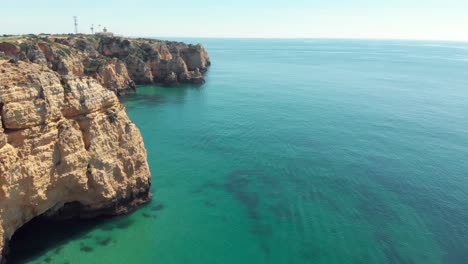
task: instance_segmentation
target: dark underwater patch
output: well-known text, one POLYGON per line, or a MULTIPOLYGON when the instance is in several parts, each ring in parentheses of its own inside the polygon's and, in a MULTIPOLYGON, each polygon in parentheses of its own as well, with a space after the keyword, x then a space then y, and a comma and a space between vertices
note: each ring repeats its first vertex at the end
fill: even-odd
POLYGON ((266 242, 263 238, 261 241, 260 239, 260 247, 262 250, 266 255, 270 255, 271 254, 271 250, 268 244, 267 245, 267 240, 266 242))
POLYGON ((414 264, 414 262, 410 259, 400 254, 398 248, 398 243, 395 242, 391 237, 380 231, 376 232, 375 236, 376 238, 379 242, 389 264, 414 264))
POLYGON ((59 247, 58 247, 53 251, 55 255, 59 255, 63 249, 63 247, 61 246, 59 247))
POLYGON ((400 217, 398 213, 392 209, 388 202, 384 201, 379 194, 369 188, 369 187, 362 184, 356 184, 356 187, 359 191, 361 197, 357 206, 358 212, 357 218, 375 226, 378 228, 381 228, 389 225, 390 224, 402 224, 403 222, 400 217))
POLYGON ((146 218, 150 218, 152 216, 149 214, 144 212, 143 214, 142 212, 142 216, 146 218))
POLYGON ((81 244, 80 247, 80 251, 88 253, 93 251, 93 248, 89 246, 81 244))
POLYGON ((190 193, 193 194, 199 194, 203 192, 205 190, 202 188, 198 188, 191 190, 190 193))
POLYGON ((312 243, 308 242, 306 242, 301 246, 303 247, 299 250, 299 254, 301 258, 307 261, 307 263, 310 263, 315 260, 321 256, 321 252, 320 248, 319 248, 312 243))
POLYGON ((216 189, 224 187, 220 184, 215 182, 206 182, 208 183, 204 183, 201 187, 198 187, 190 191, 190 193, 195 194, 199 194, 204 192, 207 188, 211 188, 216 189))
POLYGON ((109 245, 112 241, 112 238, 110 237, 107 237, 103 238, 97 238, 95 239, 97 244, 101 246, 105 246, 109 245))
MULTIPOLYGON (((131 95, 128 95, 120 97, 122 103, 129 102, 138 102, 142 104, 140 105, 148 105, 146 106, 153 105, 158 105, 163 104, 167 102, 167 99, 163 96, 159 95, 143 94, 135 94, 131 95)), ((136 106, 127 106, 129 109, 136 108, 136 106)))
POLYGON ((135 221, 128 219, 123 219, 121 220, 116 223, 116 227, 119 229, 126 229, 130 227, 133 223, 135 221))
POLYGON ((227 179, 224 185, 225 190, 230 193, 238 200, 242 203, 247 210, 249 217, 255 220, 259 220, 260 216, 258 209, 259 208, 260 200, 258 193, 250 191, 249 188, 252 182, 252 178, 255 178, 254 171, 244 170, 240 170, 232 173, 228 175, 227 179))
POLYGON ((100 229, 106 231, 112 231, 114 228, 112 225, 108 224, 101 226, 100 229))
POLYGON ((164 209, 165 207, 165 205, 161 203, 159 203, 151 207, 151 210, 154 211, 159 211, 164 209))
POLYGON ((266 225, 255 225, 251 230, 252 234, 254 234, 258 236, 268 236, 272 235, 273 232, 271 227, 266 225))
POLYGON ((445 193, 437 192, 432 192, 423 186, 396 179, 392 176, 397 174, 391 171, 391 161, 383 159, 375 159, 371 162, 378 162, 379 167, 371 164, 366 172, 378 183, 385 188, 398 194, 399 198, 407 205, 415 209, 432 231, 437 242, 446 253, 443 257, 443 263, 450 264, 464 264, 468 258, 468 225, 465 220, 468 219, 468 210, 465 203, 460 200, 456 200, 445 193), (381 168, 387 168, 386 170, 381 168))
POLYGON ((215 203, 211 201, 205 201, 204 204, 206 207, 210 207, 211 208, 216 207, 216 203, 215 203))
POLYGON ((293 213, 289 206, 289 204, 285 202, 281 201, 280 202, 276 202, 276 203, 270 206, 270 210, 274 216, 278 219, 284 220, 288 220, 293 218, 293 213))
POLYGON ((335 201, 331 195, 325 195, 324 193, 317 190, 312 190, 305 195, 304 194, 304 198, 308 199, 309 201, 322 203, 324 205, 328 207, 337 212, 343 212, 343 208, 336 200, 335 201))

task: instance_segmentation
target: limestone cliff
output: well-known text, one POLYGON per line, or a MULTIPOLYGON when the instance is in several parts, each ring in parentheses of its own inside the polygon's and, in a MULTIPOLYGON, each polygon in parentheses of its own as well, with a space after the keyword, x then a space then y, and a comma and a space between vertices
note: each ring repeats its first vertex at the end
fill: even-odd
POLYGON ((205 82, 203 74, 207 71, 210 61, 208 54, 203 46, 174 42, 145 39, 132 39, 117 37, 82 35, 71 35, 67 36, 50 36, 42 37, 34 36, 22 37, 0 38, 0 51, 5 57, 43 65, 63 75, 88 76, 95 78, 101 85, 119 94, 135 91, 135 84, 147 84, 154 83, 166 85, 173 85, 181 83, 190 83, 201 84, 205 82))
POLYGON ((206 51, 201 45, 189 45, 182 43, 143 39, 129 39, 118 37, 81 35, 39 36, 0 37, 0 254, 1 264, 9 240, 17 229, 36 216, 65 217, 69 216, 90 217, 101 214, 118 214, 127 212, 150 199, 150 176, 144 145, 139 131, 127 116, 116 95, 135 91, 137 84, 156 83, 166 85, 182 83, 204 84, 204 74, 211 62, 206 51))
MULTIPOLYGON (((145 148, 139 130, 129 119, 113 90, 135 85, 130 78, 135 68, 129 71, 121 56, 106 57, 93 48, 80 50, 49 40, 49 42, 23 42, 19 44, 0 44, 4 56, 12 56, 20 60, 0 60, 0 253, 4 249, 15 230, 35 217, 41 215, 54 216, 73 206, 72 214, 83 216, 124 213, 149 199, 150 177, 145 148), (86 70, 95 60, 103 60, 103 65, 91 73, 86 70)), ((102 51, 117 52, 117 48, 99 44, 102 51)), ((77 41, 71 40, 69 45, 79 45, 77 41)))

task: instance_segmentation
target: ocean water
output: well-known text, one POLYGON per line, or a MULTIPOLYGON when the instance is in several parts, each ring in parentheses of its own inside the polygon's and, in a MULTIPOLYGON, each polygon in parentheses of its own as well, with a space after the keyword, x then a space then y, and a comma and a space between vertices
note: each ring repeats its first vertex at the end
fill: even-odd
POLYGON ((13 263, 161 263, 165 264, 200 263, 299 263, 468 263, 468 43, 442 42, 356 40, 201 40, 208 50, 213 63, 208 73, 206 85, 169 88, 141 85, 136 94, 122 98, 129 115, 142 131, 152 172, 154 201, 130 216, 81 222, 42 223, 22 231, 13 242, 13 263))

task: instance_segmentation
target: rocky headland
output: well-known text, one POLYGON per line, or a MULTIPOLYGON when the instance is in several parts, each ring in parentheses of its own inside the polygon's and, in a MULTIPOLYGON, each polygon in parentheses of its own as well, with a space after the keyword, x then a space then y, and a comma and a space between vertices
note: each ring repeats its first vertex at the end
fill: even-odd
POLYGON ((43 65, 61 75, 71 75, 79 77, 89 76, 97 80, 102 86, 119 94, 133 92, 137 84, 158 84, 170 86, 185 83, 201 84, 205 82, 204 75, 210 64, 210 60, 208 54, 202 45, 194 45, 176 42, 147 39, 135 39, 119 37, 92 35, 37 36, 31 35, 24 37, 8 37, 0 38, 0 57, 43 65))
POLYGON ((0 38, 0 253, 0 263, 4 263, 9 241, 17 229, 36 217, 56 218, 89 217, 127 213, 150 199, 151 180, 144 143, 138 128, 131 122, 119 101, 117 95, 134 91, 137 84, 157 83, 167 85, 182 83, 204 83, 203 75, 210 63, 207 53, 201 45, 188 45, 183 43, 152 40, 79 35, 64 36, 0 38))

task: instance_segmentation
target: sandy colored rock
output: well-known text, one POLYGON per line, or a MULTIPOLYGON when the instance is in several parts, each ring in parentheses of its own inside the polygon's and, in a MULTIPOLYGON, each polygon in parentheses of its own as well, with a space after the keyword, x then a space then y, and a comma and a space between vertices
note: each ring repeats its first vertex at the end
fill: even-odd
POLYGON ((34 217, 41 215, 53 216, 69 205, 79 205, 74 214, 86 216, 123 213, 150 199, 150 174, 146 157, 146 151, 139 130, 129 119, 114 93, 104 87, 96 80, 90 77, 62 76, 43 65, 20 61, 18 65, 0 59, 0 116, 2 123, 0 130, 0 251, 4 248, 15 231, 34 217))
POLYGON ((3 43, 0 37, 0 51, 13 58, 43 65, 62 75, 87 76, 97 79, 101 85, 118 94, 123 94, 135 91, 137 84, 148 84, 155 83, 165 85, 175 85, 181 83, 192 83, 199 84, 204 83, 204 75, 211 63, 208 54, 202 45, 194 45, 177 42, 164 41, 148 39, 134 39, 119 37, 80 35, 76 36, 69 36, 41 38, 37 36, 22 37, 10 39, 3 43))
POLYGON ((129 76, 126 64, 119 60, 114 58, 102 67, 101 66, 97 75, 96 74, 96 79, 107 88, 119 94, 122 94, 128 92, 135 92, 136 86, 133 80, 129 76), (126 86, 128 91, 121 88, 126 86))
POLYGON ((154 82, 154 79, 153 74, 151 70, 151 67, 142 59, 138 57, 133 55, 129 55, 124 59, 127 66, 128 72, 132 80, 139 84, 150 84, 154 82))

